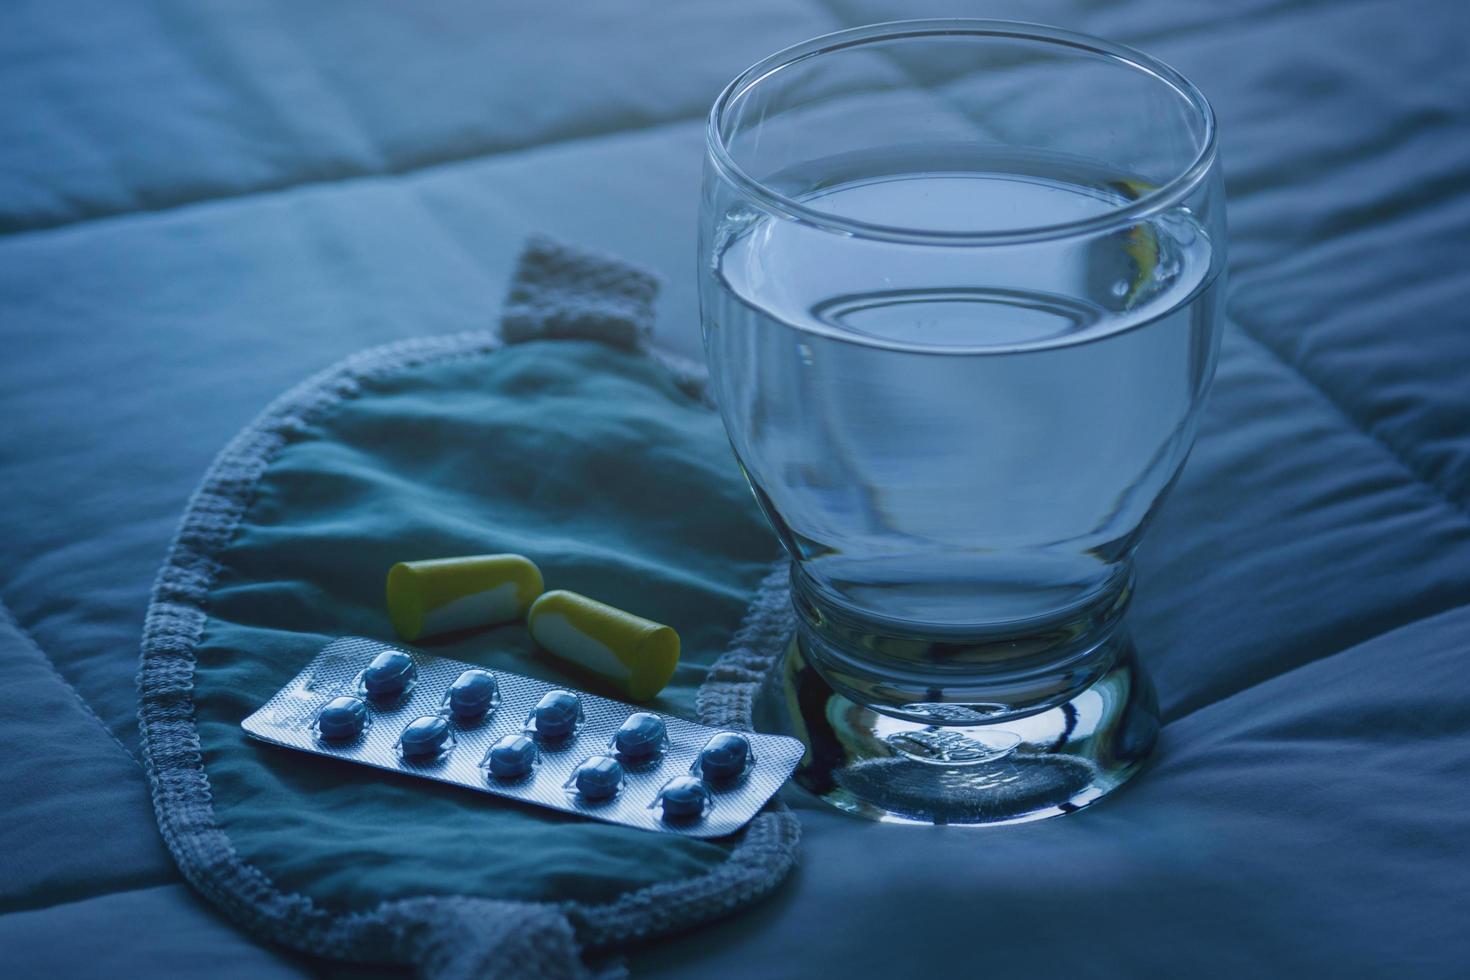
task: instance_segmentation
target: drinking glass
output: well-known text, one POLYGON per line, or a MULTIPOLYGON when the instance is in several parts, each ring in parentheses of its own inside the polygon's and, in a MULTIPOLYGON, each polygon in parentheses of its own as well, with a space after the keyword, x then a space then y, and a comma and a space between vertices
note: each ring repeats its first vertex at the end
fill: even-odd
POLYGON ((753 66, 727 86, 709 116, 698 253, 702 324, 713 389, 735 454, 789 558, 797 631, 773 705, 809 748, 796 780, 841 808, 883 819, 923 823, 1006 823, 1073 811, 1120 785, 1144 763, 1158 734, 1156 700, 1122 624, 1133 588, 1132 552, 1187 456, 1218 353, 1226 242, 1213 113, 1201 93, 1177 71, 1131 48, 1063 30, 999 21, 947 20, 884 24, 831 34, 785 50, 753 66))

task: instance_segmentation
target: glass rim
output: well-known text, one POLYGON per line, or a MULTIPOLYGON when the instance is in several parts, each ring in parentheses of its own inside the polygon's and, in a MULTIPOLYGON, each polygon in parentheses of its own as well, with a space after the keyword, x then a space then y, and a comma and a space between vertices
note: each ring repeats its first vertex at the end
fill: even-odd
POLYGON ((1009 245, 1095 235, 1132 224, 1163 211, 1189 196, 1209 175, 1217 155, 1216 116, 1206 97, 1189 79, 1169 65, 1132 47, 1081 33, 1029 22, 974 18, 936 18, 886 22, 829 33, 782 49, 746 69, 728 84, 711 107, 706 126, 706 152, 721 177, 764 208, 807 225, 853 237, 913 244, 964 245, 1009 245), (954 36, 995 37, 1029 41, 1089 52, 1150 76, 1177 92, 1194 110, 1203 124, 1203 138, 1192 162, 1168 180, 1121 207, 1088 218, 1056 224, 981 231, 945 231, 889 225, 846 218, 804 204, 773 189, 744 170, 730 154, 721 126, 730 104, 782 70, 823 55, 882 41, 954 36))

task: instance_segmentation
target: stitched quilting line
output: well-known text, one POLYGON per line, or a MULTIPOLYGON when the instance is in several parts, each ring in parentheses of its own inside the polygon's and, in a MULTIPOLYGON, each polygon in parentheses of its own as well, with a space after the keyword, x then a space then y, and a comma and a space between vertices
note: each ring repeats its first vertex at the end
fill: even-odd
MULTIPOLYGON (((595 133, 580 133, 518 146, 497 147, 427 158, 377 171, 344 168, 336 175, 262 183, 241 189, 162 201, 154 205, 94 211, 77 217, 20 224, 0 232, 0 242, 106 222, 153 216, 164 216, 210 205, 246 202, 301 191, 349 186, 372 181, 411 178, 457 167, 574 144, 674 128, 703 120, 707 112, 702 110, 698 113, 651 121, 645 125, 623 127, 595 133)), ((0 216, 0 228, 7 220, 0 216)))
MULTIPOLYGON (((336 175, 293 180, 268 181, 240 189, 165 200, 154 205, 93 211, 76 217, 35 221, 4 228, 6 217, 0 216, 0 240, 14 239, 101 222, 174 213, 209 204, 245 201, 301 190, 340 186, 374 180, 408 178, 434 171, 578 143, 673 128, 705 119, 708 110, 702 109, 695 113, 685 113, 640 124, 613 128, 602 131, 559 135, 528 144, 487 146, 457 153, 433 154, 378 170, 346 168, 336 175)), ((1157 31, 1136 32, 1128 38, 1132 44, 1146 44, 1166 38, 1204 32, 1219 26, 1214 22, 1200 22, 1157 31)), ((1331 0, 1290 0, 1253 11, 1251 16, 1274 16, 1285 12, 1327 5, 1331 0)), ((811 0, 813 6, 833 18, 835 29, 851 25, 854 21, 835 0, 811 0)), ((863 94, 859 88, 850 94, 863 94)))
POLYGON ((1410 620, 1356 641, 1351 645, 1308 660, 1202 703, 1165 722, 1165 727, 1174 725, 1203 711, 1226 702, 1264 685, 1289 676, 1302 670, 1352 652, 1404 630, 1470 610, 1470 603, 1460 603, 1410 620))
MULTIPOLYGON (((1358 434, 1376 445, 1409 479, 1403 482, 1422 487, 1448 509, 1470 519, 1470 513, 1462 502, 1446 493, 1428 478, 1420 475, 1388 442, 1358 423, 1351 414, 1306 372, 1289 360, 1250 329, 1236 316, 1232 315, 1226 322, 1227 329, 1232 326, 1250 343, 1289 371, 1331 408, 1344 429, 1358 434)), ((1452 606, 1398 624, 1370 637, 1358 640, 1351 646, 1327 652, 1228 691, 1191 707, 1183 713, 1166 719, 1164 726, 1171 726, 1203 710, 1315 663, 1320 662, 1414 624, 1449 613, 1460 606, 1452 606)))
POLYGON ((1412 461, 1393 444, 1361 421, 1321 382, 1303 366, 1291 360, 1237 315, 1232 312, 1226 324, 1233 324, 1241 335, 1268 354, 1272 359, 1286 368, 1330 407, 1347 428, 1358 433, 1379 447, 1410 480, 1406 481, 1424 487, 1447 508, 1470 520, 1470 507, 1414 465, 1412 461))
POLYGON ((124 745, 114 732, 96 712, 90 704, 60 671, 55 662, 40 645, 29 631, 23 627, 1 596, 0 599, 0 624, 9 627, 24 644, 41 658, 51 673, 71 695, 86 714, 124 754, 130 761, 141 768, 141 763, 137 756, 124 745))

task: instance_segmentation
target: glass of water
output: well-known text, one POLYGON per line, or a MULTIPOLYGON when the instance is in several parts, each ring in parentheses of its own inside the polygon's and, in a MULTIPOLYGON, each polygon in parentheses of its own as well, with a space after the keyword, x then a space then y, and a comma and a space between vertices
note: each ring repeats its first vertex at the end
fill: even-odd
POLYGON ((713 387, 734 451, 791 561, 797 634, 776 704, 810 748, 797 780, 842 808, 898 822, 1006 823, 1074 810, 1124 782, 1145 760, 1157 735, 1155 699, 1121 623, 1132 592, 1131 556, 1150 517, 1184 465, 1217 356, 1225 266, 1224 212, 1213 115, 1201 93, 1178 72, 1138 51, 1087 36, 1028 24, 953 19, 886 24, 825 36, 778 53, 744 72, 722 94, 711 112, 698 248, 702 322, 713 387))

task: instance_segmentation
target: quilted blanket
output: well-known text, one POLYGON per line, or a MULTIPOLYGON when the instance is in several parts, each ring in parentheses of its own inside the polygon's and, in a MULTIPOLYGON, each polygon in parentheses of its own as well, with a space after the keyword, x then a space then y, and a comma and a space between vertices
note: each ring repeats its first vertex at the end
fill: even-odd
POLYGON ((1470 680, 1470 275, 1470 74, 1463 0, 999 0, 983 4, 851 0, 355 3, 15 0, 0 10, 0 561, 0 943, 6 976, 304 977, 339 968, 255 942, 185 884, 159 837, 139 756, 135 675, 148 593, 186 500, 218 450, 279 392, 348 354, 380 343, 492 326, 522 242, 533 231, 622 255, 665 277, 654 342, 673 353, 700 353, 692 265, 704 116, 719 88, 748 64, 785 45, 842 27, 912 16, 987 16, 1047 22, 1145 47, 1199 83, 1219 114, 1232 234, 1228 324, 1216 383, 1193 458, 1141 550, 1132 628, 1159 688, 1166 723, 1157 763, 1128 791, 1079 816, 996 832, 872 826, 786 793, 803 829, 802 863, 776 895, 741 915, 634 951, 634 976, 888 977, 970 972, 1043 976, 1463 976, 1470 957, 1470 680))

